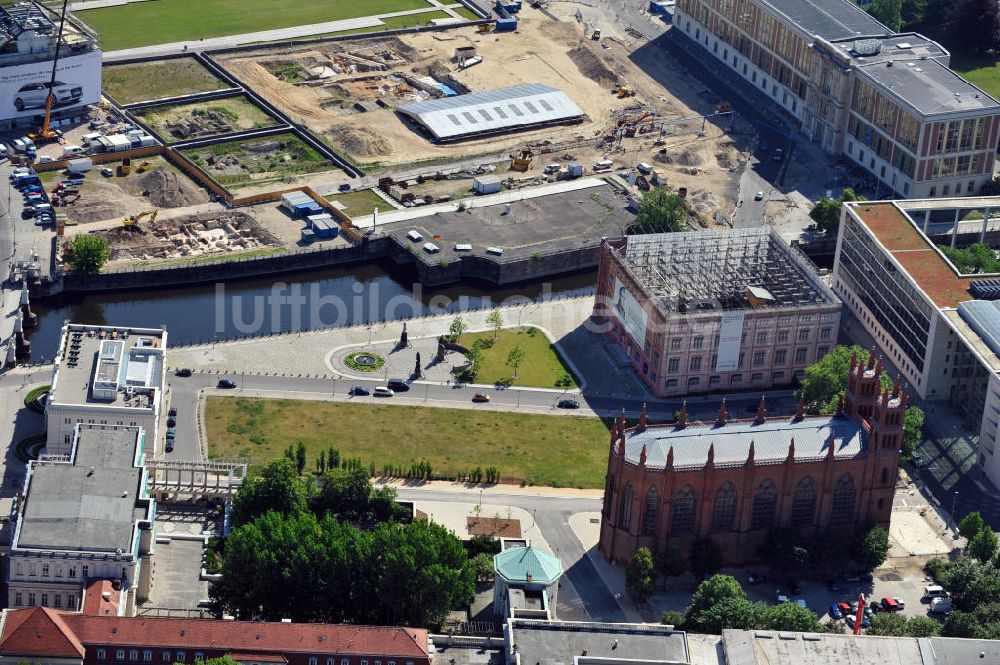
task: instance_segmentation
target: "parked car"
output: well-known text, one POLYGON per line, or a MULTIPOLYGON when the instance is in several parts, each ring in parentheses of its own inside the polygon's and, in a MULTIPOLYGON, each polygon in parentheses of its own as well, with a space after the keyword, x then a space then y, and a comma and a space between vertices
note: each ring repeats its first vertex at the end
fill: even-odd
POLYGON ((222 389, 232 389, 236 388, 236 384, 234 381, 227 379, 220 379, 217 385, 217 388, 222 389))
POLYGON ((851 606, 847 603, 842 601, 835 604, 841 612, 844 617, 851 613, 851 606))
POLYGON ((169 439, 175 438, 176 434, 176 429, 173 427, 168 427, 167 431, 166 432, 166 437, 169 439))
POLYGON ((774 150, 773 157, 772 156, 773 161, 780 162, 784 158, 784 153, 783 149, 779 148, 774 150))
POLYGON ((167 439, 165 446, 165 452, 169 453, 174 451, 174 439, 167 439))
POLYGON ((483 393, 477 393, 472 396, 472 401, 476 403, 485 403, 490 402, 490 395, 483 393))
POLYGON ((835 620, 839 620, 843 618, 843 614, 836 603, 830 606, 829 612, 831 619, 835 620))
POLYGON ((930 605, 930 613, 949 614, 952 610, 952 602, 950 598, 944 597, 936 597, 931 600, 930 605))
POLYGON ((881 601, 882 610, 886 612, 896 612, 904 608, 895 598, 889 597, 883 597, 881 601))
POLYGON ((349 192, 351 189, 351 185, 348 183, 343 183, 338 186, 338 191, 343 192, 349 192))
POLYGON ((167 427, 172 428, 176 426, 176 419, 174 418, 168 418, 167 421, 167 427))
POLYGON ((370 390, 364 387, 360 386, 354 386, 349 390, 349 394, 355 396, 368 396, 371 394, 370 390))
MULTIPOLYGON (((849 615, 844 618, 848 627, 852 629, 854 628, 856 621, 856 617, 853 615, 849 615)), ((870 625, 870 620, 867 616, 863 616, 861 623, 861 628, 868 628, 870 625)))
POLYGON ((170 407, 169 411, 168 412, 168 416, 172 417, 176 417, 178 414, 177 408, 175 407, 170 407))
POLYGON ((924 589, 923 598, 931 598, 946 597, 948 594, 942 586, 938 585, 927 585, 924 589))
POLYGON ((105 167, 100 170, 100 174, 105 177, 112 177, 115 175, 115 171, 113 169, 105 167))
POLYGON ((188 377, 192 376, 192 370, 189 368, 180 368, 176 370, 175 375, 179 377, 188 377))
POLYGON ((374 396, 379 397, 391 397, 395 394, 393 390, 385 386, 379 386, 374 389, 374 396))
POLYGON ((757 191, 755 194, 754 199, 755 201, 759 201, 763 200, 764 196, 764 192, 762 191, 757 191))
POLYGON ((400 379, 390 379, 387 383, 388 388, 395 392, 404 392, 409 391, 410 387, 404 380, 400 379))
POLYGON ((576 409, 580 408, 579 402, 573 399, 562 399, 557 403, 557 407, 563 409, 576 409))

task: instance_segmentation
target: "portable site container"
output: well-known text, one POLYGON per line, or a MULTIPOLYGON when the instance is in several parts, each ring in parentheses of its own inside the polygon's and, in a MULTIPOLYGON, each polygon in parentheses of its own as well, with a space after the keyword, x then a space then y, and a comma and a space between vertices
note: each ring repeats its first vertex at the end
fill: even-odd
POLYGON ((477 194, 491 194, 501 191, 502 187, 502 183, 499 177, 494 175, 475 177, 473 185, 477 194))
POLYGON ((297 205, 312 202, 314 202, 312 198, 303 192, 299 191, 295 191, 282 194, 280 206, 288 212, 294 214, 297 205))
POLYGON ((517 30, 517 18, 498 18, 495 23, 495 32, 512 32, 517 30))
POLYGON ((306 244, 310 244, 316 240, 316 235, 312 229, 306 228, 301 230, 301 241, 306 244))

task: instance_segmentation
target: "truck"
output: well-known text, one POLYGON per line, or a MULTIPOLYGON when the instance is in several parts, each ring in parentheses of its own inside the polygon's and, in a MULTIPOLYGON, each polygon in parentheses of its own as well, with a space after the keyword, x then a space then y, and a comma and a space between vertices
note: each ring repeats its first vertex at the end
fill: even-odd
POLYGON ((601 39, 601 30, 595 28, 591 34, 591 39, 596 41, 601 39))

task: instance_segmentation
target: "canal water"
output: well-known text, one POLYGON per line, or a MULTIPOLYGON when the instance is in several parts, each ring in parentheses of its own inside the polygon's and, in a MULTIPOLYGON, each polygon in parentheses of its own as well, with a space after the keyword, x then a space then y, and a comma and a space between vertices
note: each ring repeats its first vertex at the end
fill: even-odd
POLYGON ((31 308, 39 317, 39 327, 28 332, 32 343, 32 362, 51 361, 64 320, 85 324, 145 327, 167 326, 171 346, 281 332, 290 332, 417 317, 434 313, 458 312, 520 301, 590 295, 595 291, 596 270, 556 279, 498 289, 482 284, 462 284, 431 290, 418 283, 411 269, 390 263, 334 268, 216 284, 145 291, 129 291, 70 296, 33 303, 31 308))

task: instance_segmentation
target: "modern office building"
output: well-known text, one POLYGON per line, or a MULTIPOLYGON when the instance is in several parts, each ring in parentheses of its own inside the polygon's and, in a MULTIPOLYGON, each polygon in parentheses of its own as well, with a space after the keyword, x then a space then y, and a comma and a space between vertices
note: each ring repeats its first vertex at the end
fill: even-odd
POLYGON ((674 396, 713 391, 767 388, 788 385, 835 345, 842 304, 817 275, 811 262, 785 242, 771 227, 741 230, 639 235, 603 241, 593 318, 604 325, 640 377, 657 396, 674 396))
POLYGON ((798 125, 802 133, 834 155, 843 155, 878 178, 884 190, 908 199, 971 195, 992 178, 994 157, 1000 135, 1000 102, 949 69, 950 54, 940 45, 916 33, 896 34, 849 0, 678 0, 674 28, 763 92, 798 125))
POLYGON ((155 503, 149 496, 147 475, 144 465, 144 437, 142 428, 77 424, 70 452, 66 455, 47 456, 29 463, 24 483, 24 491, 9 557, 7 572, 7 606, 14 608, 39 606, 77 611, 84 596, 84 590, 95 580, 111 580, 122 600, 121 609, 130 615, 137 603, 148 599, 151 582, 151 557, 153 552, 155 503))
POLYGON ((929 401, 947 401, 972 433, 979 433, 978 466, 994 485, 1000 486, 1000 451, 998 447, 1000 409, 1000 311, 996 307, 1000 274, 962 273, 941 249, 982 242, 995 249, 1000 243, 993 209, 1000 208, 1000 197, 850 203, 844 206, 833 270, 833 288, 862 327, 873 337, 884 355, 900 370, 903 379, 918 396, 929 401))
POLYGON ((851 361, 847 392, 833 416, 805 416, 802 404, 793 418, 768 418, 763 398, 754 420, 731 420, 723 402, 715 422, 688 423, 685 407, 675 425, 647 426, 645 410, 641 413, 638 426, 626 430, 624 412, 612 428, 599 545, 604 557, 616 563, 628 562, 640 546, 655 551, 667 545, 686 553, 698 537, 709 537, 723 548, 728 565, 739 565, 758 559, 757 550, 773 527, 794 527, 808 537, 830 531, 848 536, 859 524, 872 523, 888 528, 895 489, 904 416, 909 396, 899 385, 883 393, 879 384, 883 365, 870 357, 866 365, 851 361))
POLYGON ((45 410, 47 430, 46 452, 50 454, 66 454, 70 452, 75 429, 78 424, 112 425, 122 427, 141 427, 146 435, 147 452, 153 455, 159 446, 160 420, 165 417, 164 396, 166 382, 164 367, 167 336, 165 329, 146 329, 83 325, 67 323, 63 328, 53 367, 53 376, 45 410))
POLYGON ((52 118, 55 127, 65 120, 79 119, 86 114, 86 106, 100 101, 102 55, 93 38, 69 21, 64 25, 54 85, 52 81, 52 71, 59 31, 59 17, 34 1, 18 0, 14 2, 0 2, 0 130, 22 127, 39 128, 41 123, 50 89, 53 93, 52 118))

